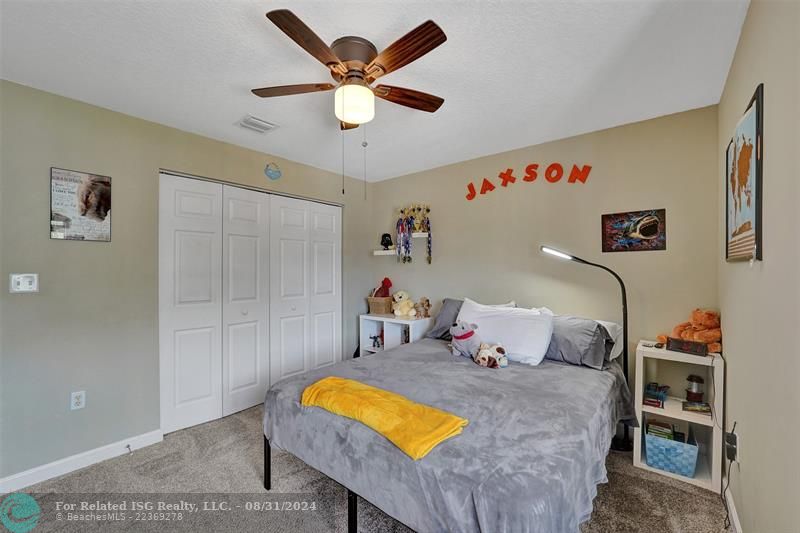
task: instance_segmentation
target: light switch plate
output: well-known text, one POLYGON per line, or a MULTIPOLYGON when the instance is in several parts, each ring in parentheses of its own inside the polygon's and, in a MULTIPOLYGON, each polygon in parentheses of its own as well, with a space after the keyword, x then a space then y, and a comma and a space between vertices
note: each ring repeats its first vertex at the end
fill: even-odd
POLYGON ((35 293, 39 292, 38 274, 34 273, 11 273, 9 279, 9 289, 10 293, 35 293))

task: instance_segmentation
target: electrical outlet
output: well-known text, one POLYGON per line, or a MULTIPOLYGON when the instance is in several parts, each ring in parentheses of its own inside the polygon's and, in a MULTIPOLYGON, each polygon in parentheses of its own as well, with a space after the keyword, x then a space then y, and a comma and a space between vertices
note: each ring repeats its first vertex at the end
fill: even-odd
POLYGON ((741 452, 741 444, 739 436, 737 433, 730 432, 726 432, 725 437, 725 442, 726 458, 730 461, 734 461, 738 463, 741 452))
POLYGON ((85 407, 86 399, 86 391, 77 391, 71 393, 70 400, 70 409, 73 410, 82 409, 85 407))

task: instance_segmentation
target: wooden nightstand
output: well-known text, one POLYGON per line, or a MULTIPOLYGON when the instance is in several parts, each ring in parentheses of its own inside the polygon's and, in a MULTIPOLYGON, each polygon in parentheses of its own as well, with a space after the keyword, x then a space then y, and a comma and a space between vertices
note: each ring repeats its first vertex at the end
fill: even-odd
POLYGON ((393 348, 408 342, 413 342, 422 339, 433 323, 433 318, 408 319, 399 318, 392 314, 360 314, 359 335, 361 356, 372 354, 387 349, 393 348), (380 348, 373 348, 371 336, 379 335, 383 332, 384 345, 380 348))
POLYGON ((703 357, 651 347, 656 341, 640 341, 636 349, 635 400, 636 414, 640 424, 634 431, 634 465, 641 468, 695 485, 716 492, 721 492, 722 465, 724 376, 724 360, 718 353, 703 357), (646 464, 646 451, 644 436, 648 418, 655 418, 674 424, 689 425, 699 445, 697 464, 694 477, 690 478, 651 467, 646 464), (705 401, 712 406, 712 415, 683 411, 682 403, 685 398, 686 381, 681 381, 681 373, 684 378, 691 374, 702 376, 705 382, 705 401), (657 382, 671 386, 670 393, 663 408, 643 404, 645 386, 649 382, 657 382))

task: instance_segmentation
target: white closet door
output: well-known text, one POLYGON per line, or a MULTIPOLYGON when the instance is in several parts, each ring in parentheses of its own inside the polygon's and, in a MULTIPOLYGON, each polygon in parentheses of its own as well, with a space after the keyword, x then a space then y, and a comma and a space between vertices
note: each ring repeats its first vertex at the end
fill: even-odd
POLYGON ((160 180, 159 225, 159 292, 161 427, 165 433, 217 418, 222 415, 221 314, 222 246, 221 231, 222 185, 161 174, 160 180))
POLYGON ((268 309, 269 305, 269 196, 263 193, 224 185, 223 191, 222 340, 222 415, 226 416, 263 402, 269 383, 268 309))
POLYGON ((330 365, 342 360, 341 319, 341 208, 312 202, 308 202, 310 272, 309 331, 310 366, 314 368, 330 365))
POLYGON ((270 336, 271 350, 270 354, 271 384, 283 378, 303 372, 311 368, 310 352, 308 344, 309 332, 308 307, 309 301, 309 262, 308 258, 309 222, 308 205, 306 201, 272 195, 270 199, 271 232, 270 245, 270 336))
POLYGON ((341 335, 341 208, 300 200, 272 195, 270 210, 271 221, 270 284, 270 298, 271 382, 315 368, 332 364, 342 360, 341 335))

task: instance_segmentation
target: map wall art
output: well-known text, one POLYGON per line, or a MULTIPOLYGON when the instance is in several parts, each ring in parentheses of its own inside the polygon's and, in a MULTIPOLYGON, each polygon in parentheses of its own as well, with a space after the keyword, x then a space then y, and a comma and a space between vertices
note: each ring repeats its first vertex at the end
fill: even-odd
POLYGON ((759 84, 744 114, 736 125, 735 130, 726 150, 726 259, 730 261, 762 259, 762 215, 761 211, 763 142, 763 84, 759 84))

